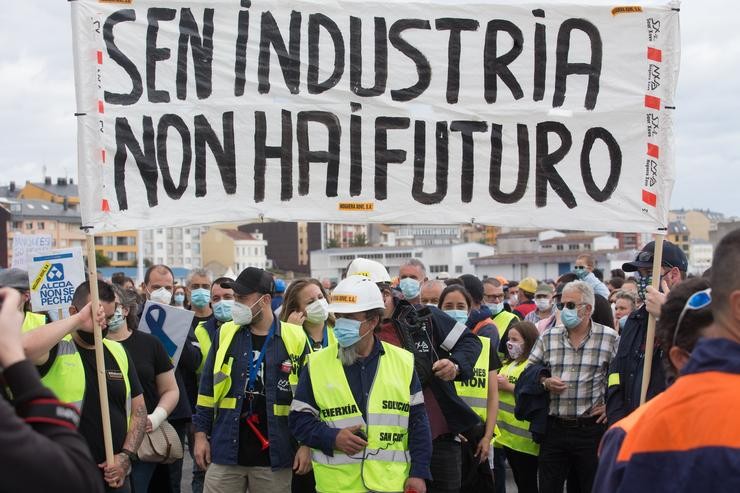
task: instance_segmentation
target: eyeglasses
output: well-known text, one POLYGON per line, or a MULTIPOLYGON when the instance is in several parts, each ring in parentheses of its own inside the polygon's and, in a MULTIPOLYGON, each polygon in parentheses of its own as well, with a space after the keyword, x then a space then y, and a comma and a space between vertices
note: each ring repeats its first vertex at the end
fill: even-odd
POLYGON ((677 338, 683 318, 688 310, 699 310, 708 306, 711 304, 711 287, 704 290, 696 292, 689 297, 680 314, 677 322, 673 337, 672 346, 676 346, 677 338))
MULTIPOLYGON (((645 251, 641 251, 637 256, 635 261, 640 262, 648 263, 652 263, 654 258, 653 252, 645 251)), ((671 263, 664 260, 661 261, 662 265, 671 268, 675 267, 671 263)))
POLYGON ((556 304, 557 309, 559 310, 563 310, 563 308, 571 309, 571 310, 576 308, 578 306, 582 306, 588 304, 586 303, 577 303, 570 301, 569 302, 563 303, 561 302, 556 304))
POLYGON ((586 269, 586 266, 575 265, 574 268, 574 270, 582 270, 586 269))

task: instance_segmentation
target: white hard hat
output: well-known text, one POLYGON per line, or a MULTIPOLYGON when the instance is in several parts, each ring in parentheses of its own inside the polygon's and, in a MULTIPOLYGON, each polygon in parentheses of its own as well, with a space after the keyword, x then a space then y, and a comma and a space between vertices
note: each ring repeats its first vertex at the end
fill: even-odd
POLYGON ((385 309, 382 293, 373 281, 368 277, 357 275, 352 275, 340 281, 332 292, 329 311, 335 313, 357 313, 378 308, 385 309))
POLYGON ((347 277, 354 275, 365 276, 375 283, 386 282, 391 282, 391 279, 387 270, 383 265, 376 261, 360 257, 352 261, 348 267, 347 272, 347 277))

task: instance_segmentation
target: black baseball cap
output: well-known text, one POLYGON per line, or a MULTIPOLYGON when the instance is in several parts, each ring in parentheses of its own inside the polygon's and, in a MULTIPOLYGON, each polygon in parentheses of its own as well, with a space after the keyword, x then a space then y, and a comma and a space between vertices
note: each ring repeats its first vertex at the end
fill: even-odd
POLYGON ((254 267, 248 267, 241 272, 235 281, 230 281, 222 284, 223 287, 232 289, 236 294, 243 295, 251 294, 257 292, 263 294, 268 294, 272 295, 274 292, 275 285, 273 276, 265 270, 254 267))
MULTIPOLYGON (((676 245, 668 241, 664 241, 662 259, 661 265, 668 268, 677 267, 681 272, 686 272, 688 267, 688 261, 684 252, 676 245)), ((622 269, 626 272, 632 272, 636 271, 640 268, 651 268, 653 264, 655 246, 655 242, 651 241, 645 245, 641 251, 636 255, 635 260, 623 264, 622 269)))

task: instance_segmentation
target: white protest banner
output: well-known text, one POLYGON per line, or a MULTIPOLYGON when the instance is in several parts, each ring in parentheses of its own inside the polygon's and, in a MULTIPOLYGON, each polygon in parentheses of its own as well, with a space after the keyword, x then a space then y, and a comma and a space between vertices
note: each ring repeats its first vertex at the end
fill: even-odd
POLYGON ((78 141, 83 223, 98 232, 268 218, 278 220, 403 223, 478 223, 508 226, 652 232, 666 225, 674 174, 672 115, 680 55, 678 1, 655 0, 633 7, 593 0, 567 2, 342 0, 166 1, 104 2, 79 0, 72 3, 78 114, 78 141))
POLYGON ((11 267, 27 270, 31 258, 36 255, 49 251, 53 245, 51 235, 27 235, 14 232, 13 236, 12 263, 11 267))
POLYGON ((174 366, 177 366, 184 345, 187 339, 194 313, 188 310, 158 303, 147 301, 144 307, 138 329, 156 336, 162 343, 174 366))
POLYGON ((30 257, 27 264, 32 307, 34 312, 48 311, 56 309, 60 310, 68 308, 72 303, 72 298, 77 287, 85 281, 85 275, 82 251, 80 248, 69 248, 50 251, 40 255, 30 257))

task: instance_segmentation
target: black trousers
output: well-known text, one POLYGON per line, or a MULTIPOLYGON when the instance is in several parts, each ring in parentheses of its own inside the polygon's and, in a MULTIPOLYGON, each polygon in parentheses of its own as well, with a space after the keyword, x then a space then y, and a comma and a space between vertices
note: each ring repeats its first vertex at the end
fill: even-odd
POLYGON ((538 457, 535 455, 528 454, 504 447, 506 457, 512 470, 515 482, 517 486, 518 493, 538 493, 537 477, 538 475, 538 457))
POLYGON ((601 439, 606 430, 606 424, 597 424, 593 418, 580 418, 576 420, 565 420, 551 416, 548 420, 546 435, 541 445, 538 465, 539 487, 540 493, 562 493, 565 482, 571 470, 575 470, 578 480, 580 493, 587 493, 591 492, 598 464, 597 450, 601 439))
POLYGON ((461 446, 459 442, 454 441, 454 438, 448 436, 435 439, 432 444, 433 447, 430 467, 432 474, 432 481, 428 482, 427 493, 459 493, 461 488, 461 446))

